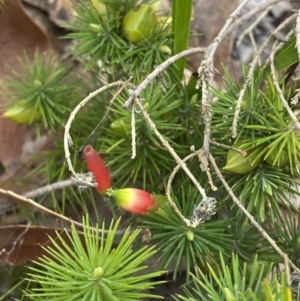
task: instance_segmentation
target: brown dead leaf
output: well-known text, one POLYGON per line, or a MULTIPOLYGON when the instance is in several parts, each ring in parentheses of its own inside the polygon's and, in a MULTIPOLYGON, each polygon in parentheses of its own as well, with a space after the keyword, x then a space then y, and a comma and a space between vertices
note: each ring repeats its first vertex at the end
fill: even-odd
MULTIPOLYGON (((48 39, 40 29, 24 12, 19 0, 6 0, 1 7, 0 16, 0 61, 3 62, 0 66, 0 91, 5 93, 6 89, 4 82, 6 76, 10 74, 9 66, 18 72, 22 71, 21 70, 18 58, 24 56, 24 52, 26 52, 30 60, 33 60, 34 52, 38 49, 41 51, 49 51, 50 47, 48 39)), ((22 126, 6 118, 0 117, 0 162, 3 167, 2 173, 0 176, 0 188, 7 189, 22 193, 29 188, 17 185, 17 179, 21 180, 23 175, 30 170, 31 166, 22 164, 20 160, 25 160, 30 156, 39 152, 44 149, 48 149, 53 146, 47 136, 38 137, 35 127, 22 126)), ((2 115, 4 108, 8 102, 1 93, 0 102, 0 116, 2 115)), ((0 201, 0 205, 9 201, 1 196, 0 201)))
MULTIPOLYGON (((51 241, 49 240, 49 236, 55 239, 57 236, 56 231, 57 231, 66 243, 71 244, 66 234, 66 230, 59 228, 56 229, 45 227, 25 225, 18 225, 16 226, 4 226, 0 227, 0 266, 8 266, 12 265, 16 266, 25 264, 29 261, 36 260, 40 257, 45 254, 45 252, 42 247, 47 247, 52 245, 51 241)), ((83 233, 78 232, 81 239, 84 245, 84 238, 83 233)), ((56 239, 56 241, 60 247, 62 245, 59 239, 56 239)))
MULTIPOLYGON (((27 16, 23 11, 19 1, 13 0, 6 0, 1 8, 0 23, 1 32, 0 33, 0 61, 4 62, 0 66, 0 85, 1 91, 5 91, 6 89, 4 82, 6 76, 11 74, 7 65, 19 72, 21 68, 19 63, 18 58, 23 56, 25 51, 32 61, 34 53, 37 48, 43 51, 49 50, 49 43, 46 37, 27 16)), ((11 121, 2 117, 0 119, 0 162, 7 166, 17 161, 22 155, 22 151, 23 145, 27 137, 32 135, 33 130, 28 128, 27 126, 21 126, 12 121, 11 121)), ((3 106, 7 104, 7 100, 2 96, 0 99, 0 114, 3 113, 3 106)))

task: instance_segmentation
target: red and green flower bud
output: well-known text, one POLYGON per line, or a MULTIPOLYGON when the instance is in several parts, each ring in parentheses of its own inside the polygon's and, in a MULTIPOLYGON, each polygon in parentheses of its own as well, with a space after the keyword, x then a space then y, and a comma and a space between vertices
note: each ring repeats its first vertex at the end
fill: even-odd
POLYGON ((132 213, 141 215, 146 212, 151 208, 155 208, 156 206, 154 198, 151 194, 143 190, 134 188, 122 188, 124 189, 119 189, 113 190, 112 188, 109 192, 108 190, 108 195, 112 196, 118 205, 127 211, 131 212, 132 213))
POLYGON ((124 18, 122 27, 123 33, 126 39, 132 43, 136 43, 140 42, 144 39, 148 39, 153 31, 158 25, 158 20, 156 15, 154 11, 150 5, 143 5, 134 8, 127 13, 124 18))
POLYGON ((94 174, 97 185, 98 184, 96 188, 98 192, 102 193, 100 194, 105 194, 110 187, 111 189, 111 177, 109 171, 106 166, 104 162, 100 156, 94 149, 92 146, 88 145, 84 148, 84 158, 89 172, 91 172, 94 174))

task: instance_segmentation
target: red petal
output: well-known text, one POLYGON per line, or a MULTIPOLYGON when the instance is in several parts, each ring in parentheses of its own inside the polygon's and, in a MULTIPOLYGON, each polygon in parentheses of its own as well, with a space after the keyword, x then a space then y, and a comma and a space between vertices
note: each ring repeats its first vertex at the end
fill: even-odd
POLYGON ((100 156, 94 149, 92 146, 88 145, 84 147, 84 156, 88 171, 93 172, 95 178, 98 185, 96 188, 100 193, 104 194, 110 187, 111 189, 111 177, 109 171, 106 166, 104 162, 100 156))

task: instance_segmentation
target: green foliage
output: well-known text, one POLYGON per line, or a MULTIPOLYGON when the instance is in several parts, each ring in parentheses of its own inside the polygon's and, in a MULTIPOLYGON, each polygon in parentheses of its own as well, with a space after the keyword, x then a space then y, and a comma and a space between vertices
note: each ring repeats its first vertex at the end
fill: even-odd
MULTIPOLYGON (((246 127, 261 133, 261 137, 255 138, 255 145, 264 146, 258 155, 263 155, 266 160, 273 151, 277 153, 274 161, 275 165, 279 162, 279 158, 284 150, 287 154, 289 165, 289 171, 294 175, 297 171, 297 167, 300 163, 298 154, 300 147, 299 137, 299 132, 295 127, 293 121, 284 107, 276 91, 270 78, 268 78, 266 92, 261 92, 264 98, 266 110, 266 117, 269 121, 269 124, 260 125, 252 124, 248 124, 246 127)), ((285 91, 284 87, 283 88, 287 98, 289 99, 289 91, 285 91)))
POLYGON ((16 268, 11 266, 9 267, 1 267, 0 276, 1 281, 0 296, 0 301, 7 300, 10 296, 14 295, 14 297, 18 297, 22 294, 21 290, 17 291, 18 288, 22 286, 22 283, 24 286, 25 279, 22 279, 26 270, 27 270, 27 267, 23 267, 16 268))
MULTIPOLYGON (((195 228, 189 227, 182 221, 170 206, 165 196, 155 195, 159 210, 147 213, 143 219, 143 225, 151 230, 152 236, 151 240, 156 243, 161 253, 160 259, 162 268, 173 269, 174 279, 184 266, 187 272, 188 279, 190 270, 195 263, 204 265, 208 258, 212 258, 219 250, 226 253, 232 249, 231 239, 231 235, 225 233, 226 227, 230 224, 231 220, 214 220, 208 221, 195 228)), ((198 203, 199 193, 196 188, 186 185, 178 190, 178 197, 174 199, 177 206, 184 216, 191 217, 194 209, 195 203, 198 203)))
MULTIPOLYGON (((104 128, 103 136, 100 140, 101 146, 101 152, 105 154, 114 179, 114 185, 123 187, 129 182, 134 184, 139 183, 145 189, 157 192, 156 188, 170 171, 174 165, 168 153, 157 139, 153 135, 153 131, 145 120, 140 112, 136 108, 135 115, 136 147, 137 155, 135 159, 131 159, 132 151, 132 144, 131 129, 125 133, 117 131, 109 127, 104 128)), ((177 144, 176 140, 187 130, 178 123, 178 115, 176 112, 181 103, 174 87, 164 87, 164 83, 154 83, 148 87, 142 95, 146 101, 145 106, 151 118, 155 123, 157 128, 161 133, 179 153, 183 152, 184 148, 177 144)), ((122 120, 124 124, 131 128, 131 110, 125 110, 122 106, 128 97, 128 94, 122 94, 112 106, 108 119, 112 123, 118 120, 122 120)))
POLYGON ((133 231, 129 228, 123 233, 120 241, 116 240, 117 230, 121 221, 111 222, 107 235, 104 234, 105 229, 104 222, 101 228, 92 229, 86 219, 84 219, 83 240, 73 224, 71 234, 66 232, 69 240, 68 244, 57 232, 57 238, 49 238, 53 246, 44 247, 46 254, 37 261, 35 267, 30 268, 31 272, 28 274, 30 283, 38 283, 42 287, 29 289, 24 294, 32 299, 30 300, 74 300, 74 298, 82 300, 103 300, 107 301, 126 300, 140 300, 146 297, 159 298, 159 296, 146 292, 159 282, 151 282, 150 279, 161 275, 165 272, 160 271, 148 273, 139 273, 147 268, 141 264, 156 253, 153 247, 144 246, 134 251, 132 245, 140 233, 140 230, 133 231))
POLYGON ((23 60, 20 59, 20 64, 22 68, 21 74, 14 70, 11 70, 15 77, 7 80, 6 85, 11 89, 11 93, 7 96, 12 100, 13 105, 32 108, 33 110, 31 117, 32 119, 28 123, 32 122, 36 112, 41 115, 43 124, 45 128, 57 129, 70 111, 70 100, 78 100, 78 96, 76 96, 77 89, 74 82, 70 82, 68 74, 69 70, 62 62, 58 62, 54 56, 36 51, 35 56, 35 62, 33 65, 26 54, 23 60))
POLYGON ((290 197, 294 195, 299 195, 299 192, 294 188, 297 181, 293 178, 284 173, 279 168, 273 168, 263 163, 259 168, 249 173, 238 178, 230 179, 228 181, 232 187, 233 190, 246 205, 247 210, 256 215, 259 220, 264 221, 266 218, 267 213, 271 216, 272 220, 280 216, 281 212, 280 206, 280 202, 289 206, 291 206, 290 197), (274 170, 276 170, 276 174, 274 174, 274 170))
MULTIPOLYGON (((161 268, 173 271, 173 279, 186 272, 187 287, 186 296, 178 296, 176 300, 261 300, 290 301, 291 294, 282 275, 280 284, 275 274, 270 282, 263 278, 271 271, 270 263, 282 263, 282 259, 232 201, 213 168, 209 166, 212 180, 218 191, 213 191, 197 156, 185 163, 210 197, 217 199, 216 215, 194 228, 188 226, 177 214, 163 195, 170 175, 177 163, 158 139, 136 105, 135 109, 136 158, 132 160, 131 111, 122 107, 130 94, 127 87, 112 102, 112 97, 118 90, 108 90, 91 100, 76 116, 70 132, 72 138, 71 159, 76 172, 86 172, 86 166, 80 160, 80 150, 87 144, 91 144, 101 153, 111 172, 114 188, 140 187, 155 195, 157 208, 139 217, 126 220, 126 225, 132 222, 136 228, 145 227, 151 234, 150 243, 155 243, 161 268), (194 289, 191 288, 191 271, 198 276, 193 276, 194 289), (228 258, 232 252, 232 263, 228 258)), ((173 27, 161 22, 147 39, 132 44, 126 39, 122 30, 122 23, 126 13, 141 4, 150 4, 145 0, 93 0, 80 2, 75 8, 77 16, 65 27, 72 32, 66 38, 75 39, 71 52, 77 61, 85 67, 86 71, 75 75, 81 80, 77 87, 73 84, 74 71, 61 63, 38 53, 32 66, 27 57, 21 62, 26 76, 14 72, 18 80, 12 80, 7 84, 16 93, 12 98, 41 112, 44 127, 54 130, 63 126, 70 112, 87 93, 115 80, 126 79, 133 75, 132 83, 137 85, 170 56, 171 48, 175 54, 185 49, 188 41, 192 1, 173 0, 173 27)), ((222 174, 233 192, 260 224, 299 267, 299 223, 279 218, 281 214, 280 203, 290 206, 289 199, 300 194, 296 186, 298 182, 300 141, 299 133, 281 101, 266 68, 258 68, 243 98, 237 126, 238 137, 233 141, 231 131, 237 99, 248 72, 244 66, 244 79, 240 82, 225 71, 224 87, 209 88, 215 98, 212 105, 211 139, 232 146, 239 142, 239 148, 248 152, 247 157, 256 167, 250 172, 242 175, 222 170, 222 174)), ((60 234, 50 239, 53 246, 44 248, 46 255, 38 260, 27 275, 28 287, 23 295, 34 300, 139 300, 147 297, 160 298, 148 291, 161 282, 151 278, 161 276, 163 272, 145 272, 143 262, 155 254, 154 247, 140 246, 144 243, 139 240, 140 230, 127 229, 119 239, 117 231, 120 221, 110 223, 108 234, 104 234, 105 226, 95 231, 85 219, 83 238, 73 225, 66 242, 60 234)), ((202 91, 194 89, 197 76, 192 75, 187 85, 181 83, 185 60, 181 59, 172 67, 161 72, 141 93, 141 101, 159 131, 181 159, 191 154, 191 146, 199 150, 203 145, 204 121, 202 115, 202 91)), ((100 200, 92 189, 78 193, 77 187, 68 187, 59 194, 52 193, 47 206, 66 216, 71 209, 73 219, 85 212, 98 220, 109 219, 107 212, 116 217, 120 214, 113 200, 100 200)), ((189 220, 202 200, 197 189, 191 185, 184 171, 179 170, 172 184, 172 197, 178 209, 189 220)), ((50 184, 70 176, 65 160, 62 135, 54 135, 56 149, 48 153, 47 161, 33 170, 34 175, 46 174, 50 184)), ((275 64, 281 71, 297 61, 293 41, 289 41, 276 57, 275 64)), ((211 143, 211 152, 220 167, 225 167, 228 150, 211 143)), ((287 88, 284 77, 279 81, 284 94, 290 104, 294 92, 287 88)), ((35 220, 31 211, 28 221, 35 220)), ((295 283, 293 293, 299 289, 295 283)))
MULTIPOLYGON (((296 64, 299 62, 299 57, 295 47, 296 43, 296 37, 292 36, 283 46, 282 48, 278 50, 274 59, 274 64, 277 71, 279 72, 283 71, 296 64)), ((268 67, 265 67, 263 72, 265 76, 269 74, 270 72, 270 65, 266 66, 268 67)))
POLYGON ((156 65, 160 64, 168 58, 169 54, 160 50, 160 45, 165 45, 171 48, 172 41, 169 26, 161 22, 148 39, 143 40, 139 43, 135 44, 128 42, 123 35, 122 30, 122 20, 127 12, 138 4, 150 2, 148 1, 139 1, 135 0, 131 1, 121 0, 115 1, 102 1, 107 7, 105 16, 100 16, 84 2, 75 7, 77 15, 72 23, 65 27, 76 32, 68 34, 68 38, 76 39, 77 41, 73 48, 74 55, 84 60, 88 69, 93 67, 100 59, 102 65, 101 72, 108 73, 108 77, 119 78, 128 77, 129 74, 141 74, 147 75, 147 71, 149 71, 156 65))
MULTIPOLYGON (((232 239, 232 243, 234 252, 240 257, 240 261, 252 262, 256 254, 258 256, 260 261, 269 262, 276 262, 280 261, 280 259, 271 246, 262 236, 254 225, 250 223, 247 217, 239 212, 239 208, 235 205, 234 205, 226 211, 225 206, 222 207, 223 211, 232 221, 230 225, 226 230, 231 235, 232 239)), ((260 225, 270 234, 275 230, 270 227, 270 223, 268 220, 260 225)))
POLYGON ((192 301, 201 300, 205 301, 209 300, 220 301, 236 301, 240 300, 247 301, 264 301, 268 300, 273 301, 292 301, 292 295, 291 290, 288 286, 285 279, 286 275, 282 274, 281 277, 281 281, 280 285, 275 277, 270 281, 263 277, 270 274, 271 270, 271 266, 262 266, 256 258, 251 265, 251 273, 249 274, 246 262, 241 268, 238 257, 233 254, 231 264, 226 264, 222 254, 220 254, 221 265, 216 271, 210 264, 209 267, 210 273, 208 277, 200 270, 196 271, 199 277, 193 276, 194 287, 192 290, 189 285, 186 289, 186 296, 179 296, 175 298, 177 301, 182 300, 188 300, 192 301))
MULTIPOLYGON (((227 130, 230 129, 232 125, 234 116, 237 96, 243 84, 235 81, 229 73, 225 70, 226 75, 224 79, 224 90, 212 88, 211 93, 219 99, 214 102, 211 110, 214 114, 212 121, 212 132, 214 137, 219 140, 223 140, 231 138, 231 132, 227 130)), ((268 119, 265 116, 266 108, 262 107, 263 97, 258 89, 262 82, 262 71, 257 76, 253 78, 251 85, 247 87, 244 95, 243 102, 239 116, 239 120, 237 129, 238 135, 236 140, 240 140, 241 138, 250 137, 253 141, 256 133, 245 125, 258 124, 262 124, 269 125, 268 119)), ((244 69, 245 78, 248 69, 244 69)))
MULTIPOLYGON (((270 157, 272 162, 271 166, 264 162, 257 168, 251 172, 241 176, 232 177, 232 173, 228 172, 224 174, 236 195, 246 204, 246 208, 255 215, 263 222, 266 218, 266 207, 273 220, 280 215, 280 210, 279 203, 290 205, 289 196, 300 195, 295 186, 297 183, 293 176, 299 168, 299 151, 300 144, 299 133, 293 125, 293 121, 284 107, 275 89, 270 76, 264 82, 263 77, 263 69, 247 88, 242 103, 241 111, 239 115, 238 130, 238 135, 235 141, 241 142, 240 149, 249 151, 247 158, 253 164, 262 158, 267 162, 270 157), (257 88, 262 86, 261 90, 257 88), (283 158, 284 164, 281 164, 283 158)), ((225 129, 230 129, 233 123, 236 103, 236 95, 238 95, 241 85, 235 82, 233 78, 227 73, 225 80, 226 90, 222 92, 216 89, 212 89, 212 93, 219 99, 213 105, 212 110, 214 114, 212 121, 212 126, 213 136, 218 140, 225 140, 228 144, 232 144, 231 139, 231 132, 225 129)), ((286 98, 290 100, 290 90, 285 88, 283 79, 281 81, 282 88, 286 98)), ((218 149, 216 154, 221 155, 218 149)), ((247 69, 243 70, 246 74, 247 69)))
POLYGON ((300 252, 300 224, 299 220, 293 214, 288 217, 281 216, 274 225, 274 231, 272 236, 278 245, 289 257, 299 268, 300 266, 300 260, 299 256, 300 252))

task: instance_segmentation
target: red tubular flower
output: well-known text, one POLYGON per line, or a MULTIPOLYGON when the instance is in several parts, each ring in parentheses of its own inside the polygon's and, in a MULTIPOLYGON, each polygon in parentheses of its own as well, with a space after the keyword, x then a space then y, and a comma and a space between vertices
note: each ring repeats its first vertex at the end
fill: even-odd
POLYGON ((104 162, 100 156, 95 150, 92 146, 88 145, 84 147, 84 156, 88 171, 93 173, 95 177, 95 179, 98 185, 96 188, 98 192, 102 193, 100 194, 105 194, 110 187, 111 189, 111 177, 109 171, 106 166, 104 162))
POLYGON ((156 206, 153 196, 149 193, 143 190, 134 188, 125 188, 123 189, 111 190, 107 193, 113 197, 119 206, 128 211, 132 213, 141 215, 141 214, 145 213, 149 209, 156 206))

